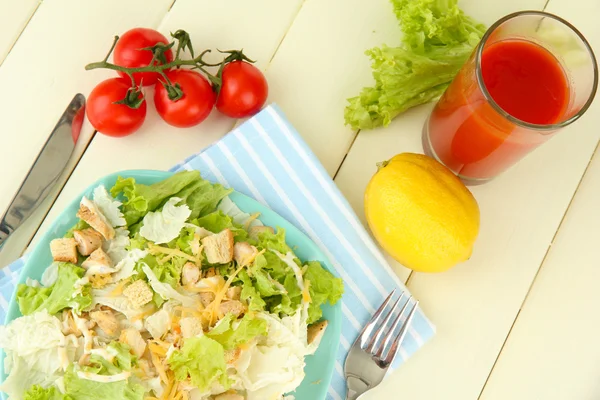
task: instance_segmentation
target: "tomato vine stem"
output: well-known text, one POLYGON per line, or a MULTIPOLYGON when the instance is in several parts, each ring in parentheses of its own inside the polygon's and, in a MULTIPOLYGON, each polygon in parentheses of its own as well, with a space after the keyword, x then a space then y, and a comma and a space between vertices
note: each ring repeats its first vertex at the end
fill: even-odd
POLYGON ((176 101, 183 96, 183 91, 177 84, 173 85, 165 73, 166 70, 188 66, 192 69, 197 69, 204 73, 213 86, 213 90, 218 94, 222 82, 221 77, 224 66, 229 63, 238 60, 243 60, 251 63, 255 62, 245 56, 241 50, 218 51, 225 56, 220 63, 208 63, 203 58, 212 51, 208 49, 201 52, 198 56, 194 57, 194 51, 189 34, 185 31, 180 29, 170 35, 175 39, 168 44, 158 43, 152 47, 141 49, 153 52, 152 60, 148 66, 140 67, 125 67, 117 65, 108 61, 119 40, 119 36, 115 36, 111 47, 107 55, 102 61, 90 63, 85 66, 85 70, 106 69, 122 72, 128 75, 132 82, 132 86, 127 97, 120 102, 132 108, 139 107, 139 100, 142 96, 141 87, 136 84, 133 73, 154 72, 161 75, 160 83, 166 88, 172 101, 176 101), (165 53, 175 46, 175 41, 177 41, 174 60, 167 63, 165 53), (187 49, 192 57, 191 59, 181 59, 179 55, 187 49), (216 75, 209 73, 205 67, 219 67, 216 75))

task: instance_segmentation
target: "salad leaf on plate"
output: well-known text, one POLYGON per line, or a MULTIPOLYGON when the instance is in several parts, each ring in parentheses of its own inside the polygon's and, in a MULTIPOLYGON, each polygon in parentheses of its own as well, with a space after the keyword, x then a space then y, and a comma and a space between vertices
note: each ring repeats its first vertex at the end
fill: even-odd
POLYGON ((35 312, 43 309, 47 310, 50 314, 55 314, 67 307, 71 307, 78 311, 84 310, 92 304, 91 291, 91 285, 84 283, 79 294, 76 282, 84 276, 86 270, 71 263, 60 263, 58 267, 58 277, 55 283, 50 287, 34 287, 23 284, 19 285, 17 291, 17 299, 21 313, 24 315, 29 315, 35 312))
POLYGON ((322 314, 321 306, 327 302, 334 304, 341 299, 344 290, 343 286, 343 282, 341 278, 336 278, 329 272, 323 268, 319 262, 309 261, 304 275, 305 281, 309 282, 309 293, 311 298, 311 302, 308 309, 309 317, 307 323, 310 324, 317 321, 321 318, 322 314))
POLYGON ((236 317, 231 314, 227 314, 212 330, 207 333, 207 336, 213 339, 221 344, 225 350, 233 349, 252 340, 258 336, 266 335, 267 331, 267 322, 263 320, 251 317, 248 313, 238 322, 236 328, 232 324, 236 317))
POLYGON ((186 339, 181 349, 174 351, 168 359, 169 366, 174 372, 177 380, 184 381, 190 378, 193 385, 198 387, 203 392, 210 388, 211 384, 215 381, 219 382, 226 388, 229 384, 226 369, 224 350, 223 346, 219 342, 204 335, 186 339))
POLYGON ((122 380, 114 382, 100 382, 79 377, 78 372, 72 365, 64 375, 64 385, 69 399, 76 400, 143 400, 145 389, 140 384, 127 380, 122 380))
POLYGON ((34 385, 26 392, 23 399, 26 400, 73 400, 70 396, 64 395, 58 390, 54 387, 50 387, 46 389, 39 385, 34 385))

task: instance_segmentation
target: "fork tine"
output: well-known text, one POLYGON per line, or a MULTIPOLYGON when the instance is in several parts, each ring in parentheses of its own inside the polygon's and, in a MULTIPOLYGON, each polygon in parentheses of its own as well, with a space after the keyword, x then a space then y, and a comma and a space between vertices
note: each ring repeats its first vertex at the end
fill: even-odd
POLYGON ((360 346, 363 350, 365 346, 365 341, 370 337, 374 328, 379 322, 382 313, 389 303, 393 297, 397 289, 393 289, 392 291, 372 317, 370 321, 364 327, 359 336, 360 346))
MULTIPOLYGON (((409 312, 409 313, 400 330, 393 341, 392 346, 384 360, 384 363, 391 364, 397 352, 399 346, 402 342, 406 334, 415 313, 418 307, 419 301, 415 301, 415 302, 409 312)), ((393 329, 389 335, 384 346, 384 349, 388 345, 387 341, 391 340, 393 329)), ((400 320, 400 317, 397 317, 398 321, 400 320)))
POLYGON ((390 343, 395 336, 396 329, 397 329, 410 303, 414 296, 410 296, 405 304, 404 304, 394 320, 391 327, 386 335, 385 340, 382 346, 375 351, 374 356, 380 359, 383 359, 383 353, 388 347, 390 343))
POLYGON ((384 321, 378 326, 375 332, 375 337, 371 339, 366 349, 365 350, 369 353, 373 354, 379 348, 378 346, 382 338, 385 331, 389 324, 400 301, 404 296, 404 292, 393 304, 385 317, 384 321))

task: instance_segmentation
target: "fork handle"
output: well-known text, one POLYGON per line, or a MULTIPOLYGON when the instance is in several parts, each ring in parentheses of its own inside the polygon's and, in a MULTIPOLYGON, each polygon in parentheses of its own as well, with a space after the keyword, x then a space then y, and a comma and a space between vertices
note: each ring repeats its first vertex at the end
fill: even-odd
POLYGON ((358 378, 353 376, 347 376, 347 387, 346 400, 356 400, 370 388, 365 382, 358 378))

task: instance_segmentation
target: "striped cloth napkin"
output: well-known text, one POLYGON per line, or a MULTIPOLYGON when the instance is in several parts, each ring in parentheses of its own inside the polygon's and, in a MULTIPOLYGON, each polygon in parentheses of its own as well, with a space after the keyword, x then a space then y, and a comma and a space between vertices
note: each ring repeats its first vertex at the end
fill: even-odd
MULTIPOLYGON (((345 382, 343 376, 343 366, 348 350, 362 328, 394 287, 409 294, 406 288, 390 268, 380 251, 360 222, 339 190, 305 142, 286 119, 277 105, 270 105, 242 124, 216 143, 171 169, 171 171, 199 170, 204 178, 232 188, 253 198, 276 212, 295 225, 311 238, 331 261, 337 275, 345 281, 345 292, 342 302, 343 317, 341 342, 329 391, 328 400, 336 400, 345 398, 345 382)), ((436 333, 434 327, 419 308, 394 363, 395 369, 436 333)), ((21 259, 0 271, 0 315, 3 320, 7 302, 12 295, 19 270, 25 262, 21 259)))

